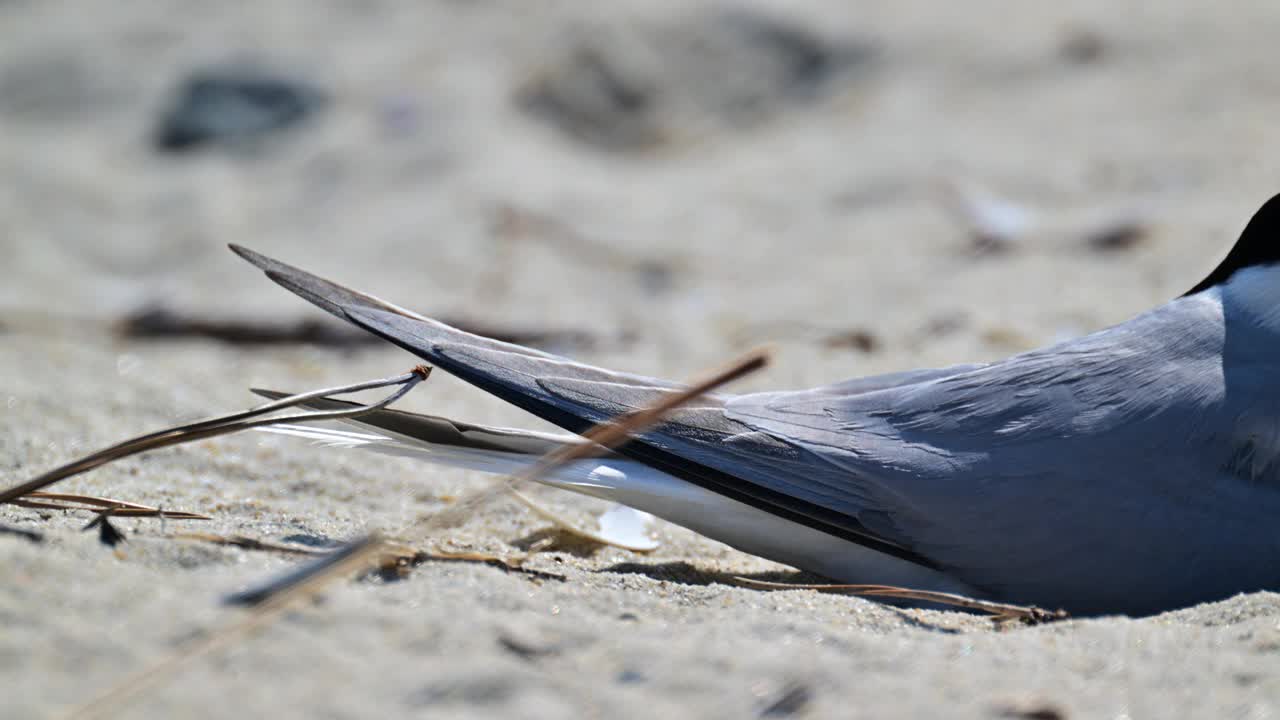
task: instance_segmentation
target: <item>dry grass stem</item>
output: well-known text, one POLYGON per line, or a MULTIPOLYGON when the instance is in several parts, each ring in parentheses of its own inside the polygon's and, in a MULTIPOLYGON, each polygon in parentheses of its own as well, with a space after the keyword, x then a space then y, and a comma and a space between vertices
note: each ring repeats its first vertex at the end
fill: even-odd
POLYGON ((97 512, 107 510, 115 517, 162 517, 169 520, 211 520, 209 516, 186 511, 170 510, 115 499, 84 495, 63 493, 31 492, 19 499, 10 500, 9 504, 29 508, 63 510, 89 510, 97 512))
POLYGON ((312 595, 328 582, 370 564, 375 556, 382 550, 383 541, 378 535, 370 535, 348 544, 322 558, 322 562, 308 563, 281 579, 253 604, 253 610, 236 622, 217 630, 196 637, 156 663, 130 676, 90 702, 72 711, 66 718, 91 718, 107 716, 122 703, 153 686, 177 670, 185 663, 221 648, 238 638, 273 621, 296 602, 312 595))
MULTIPOLYGON (((227 603, 251 605, 254 611, 239 621, 191 641, 154 664, 120 682, 94 700, 70 713, 71 718, 101 717, 170 674, 186 662, 209 653, 252 630, 266 625, 297 601, 311 595, 328 582, 374 564, 380 558, 384 568, 388 557, 404 556, 405 546, 390 544, 374 533, 344 546, 258 586, 226 598, 227 603)), ((666 412, 767 365, 767 353, 756 350, 684 390, 672 393, 653 405, 590 429, 584 436, 593 442, 566 446, 544 456, 531 469, 469 496, 446 512, 463 508, 469 513, 521 482, 536 480, 566 462, 598 452, 600 447, 611 447, 660 420, 666 412)), ((403 387, 383 402, 353 411, 318 412, 299 416, 310 420, 348 418, 388 405, 426 377, 429 369, 417 368, 414 372, 382 384, 404 383, 403 387)), ((476 554, 435 556, 414 552, 413 558, 495 562, 511 570, 524 571, 500 558, 476 554)), ((293 396, 249 412, 264 413, 263 408, 279 409, 284 403, 295 404, 338 392, 331 390, 293 396)), ((8 491, 10 498, 0 494, 0 503, 38 489, 32 482, 8 491)), ((291 418, 242 423, 245 414, 238 415, 236 429, 296 420, 291 418)), ((114 455, 89 466, 95 467, 119 456, 119 448, 138 442, 130 441, 89 457, 96 458, 115 451, 114 455)), ((47 474, 37 480, 65 471, 64 477, 89 468, 73 464, 47 474)), ((163 438, 176 430, 193 434, 192 425, 139 439, 163 438)), ((442 512, 428 518, 427 526, 439 526, 442 512)), ((226 417, 208 422, 225 431, 226 417)), ((153 443, 142 449, 163 446, 153 443)))
POLYGON ((346 419, 386 407, 402 397, 430 374, 431 368, 420 365, 408 373, 397 377, 314 391, 277 400, 249 410, 154 432, 121 442, 44 473, 31 480, 0 492, 0 503, 8 503, 60 481, 96 468, 122 458, 147 451, 274 424, 346 419), (338 394, 345 394, 399 384, 396 392, 379 402, 351 410, 307 413, 273 418, 260 417, 316 399, 338 394))
POLYGON ((1069 616, 1064 610, 1047 610, 1033 606, 1025 606, 980 600, 951 593, 912 589, 894 586, 869 584, 806 584, 773 582, 736 576, 734 580, 745 586, 773 590, 813 590, 827 592, 843 592, 868 597, 878 597, 916 600, 936 603, 988 613, 996 620, 1018 620, 1033 624, 1065 619, 1069 616))
POLYGON ((311 556, 328 554, 329 551, 298 545, 276 543, 238 535, 228 536, 206 533, 179 533, 166 536, 173 539, 204 542, 249 550, 275 552, 286 554, 311 556))
POLYGON ((537 580, 547 580, 566 581, 566 577, 556 573, 527 568, 522 565, 533 553, 519 554, 505 557, 490 553, 475 551, 411 551, 407 553, 399 552, 384 555, 380 565, 383 578, 401 578, 407 575, 410 568, 428 562, 445 562, 478 563, 498 568, 506 572, 524 575, 537 580))
POLYGON ((463 497, 450 507, 426 518, 419 525, 422 530, 429 531, 455 526, 471 517, 478 508, 513 489, 546 476, 568 462, 597 454, 600 450, 614 447, 661 420, 665 415, 681 405, 766 366, 768 362, 768 351, 758 349, 748 353, 682 390, 672 392, 650 406, 597 425, 582 435, 591 442, 562 446, 546 454, 528 468, 463 497))

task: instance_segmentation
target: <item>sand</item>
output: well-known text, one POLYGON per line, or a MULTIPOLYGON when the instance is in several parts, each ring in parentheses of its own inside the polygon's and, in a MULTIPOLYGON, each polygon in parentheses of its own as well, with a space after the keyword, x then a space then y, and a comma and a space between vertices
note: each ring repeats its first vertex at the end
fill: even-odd
MULTIPOLYGON (((277 0, 236 8, 190 2, 0 3, 0 317, 0 458, 6 485, 126 436, 252 404, 251 385, 300 390, 401 373, 416 361, 394 347, 234 346, 205 339, 123 339, 114 323, 148 303, 212 319, 289 323, 316 315, 224 249, 237 241, 421 311, 498 328, 579 330, 593 341, 552 345, 582 360, 662 377, 684 378, 760 342, 776 343, 776 364, 739 388, 797 388, 874 372, 992 358, 1120 321, 1189 287, 1212 267, 1255 208, 1279 187, 1280 91, 1273 78, 1277 14, 1271 3, 1049 6, 984 0, 953 9, 922 2, 810 2, 753 6, 825 38, 817 79, 787 77, 724 26, 715 4, 328 3, 277 0), (266 67, 321 87, 330 100, 310 124, 249 143, 166 156, 148 144, 158 117, 187 71, 230 63, 266 67), (1036 212, 1042 221, 1002 252, 975 257, 969 231, 939 202, 945 182, 976 185, 1036 212), (589 96, 567 131, 547 116, 573 95, 575 47, 587 47, 638 78, 653 107, 634 118, 589 96), (1133 217, 1145 233, 1135 246, 1105 252, 1088 243, 1095 226, 1133 217), (760 60, 745 79, 726 72, 760 60)), ((793 578, 789 570, 664 524, 656 553, 556 548, 528 560, 545 579, 478 565, 428 562, 400 581, 350 580, 225 651, 197 660, 112 715, 118 717, 746 717, 768 712, 809 717, 1266 717, 1280 708, 1280 595, 1261 593, 1146 618, 1098 618, 1004 630, 965 613, 895 609, 857 598, 736 587, 732 575, 793 578)), ((201 633, 243 617, 220 598, 289 567, 292 557, 164 538, 163 532, 202 531, 321 546, 372 530, 395 532, 484 482, 484 477, 249 433, 131 458, 57 487, 210 514, 208 523, 117 520, 130 539, 115 552, 80 530, 89 516, 3 507, 0 523, 44 533, 41 544, 1 534, 0 717, 57 717, 201 633)), ((512 504, 498 503, 432 542, 513 557, 548 526, 512 504)), ((543 426, 440 373, 401 405, 477 422, 543 426)), ((537 497, 582 520, 601 505, 547 490, 537 497)))

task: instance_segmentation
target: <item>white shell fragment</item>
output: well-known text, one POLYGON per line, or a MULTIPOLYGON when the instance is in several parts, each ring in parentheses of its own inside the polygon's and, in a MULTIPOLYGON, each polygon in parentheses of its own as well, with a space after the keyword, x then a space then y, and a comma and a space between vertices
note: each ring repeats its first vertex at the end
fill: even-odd
POLYGON ((612 545, 645 552, 655 550, 661 544, 650 535, 655 517, 651 514, 625 505, 617 504, 598 517, 599 534, 608 539, 612 545))
POLYGON ((597 530, 593 531, 581 528, 557 513, 515 490, 509 490, 511 496, 539 516, 552 523, 565 532, 597 543, 637 552, 649 552, 658 548, 661 544, 649 535, 649 528, 653 520, 653 515, 620 504, 614 506, 599 517, 597 530))

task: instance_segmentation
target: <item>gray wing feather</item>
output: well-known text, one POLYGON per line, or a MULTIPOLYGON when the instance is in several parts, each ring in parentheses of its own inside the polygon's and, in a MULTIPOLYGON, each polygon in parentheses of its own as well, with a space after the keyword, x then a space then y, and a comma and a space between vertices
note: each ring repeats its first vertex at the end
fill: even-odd
POLYGON ((778 398, 790 406, 809 399, 821 399, 833 396, 848 397, 904 386, 914 385, 986 367, 986 364, 960 364, 944 368, 932 369, 917 369, 849 379, 832 384, 807 390, 759 393, 753 395, 753 402, 762 403, 778 398))
MULTIPOLYGON (((867 509, 839 470, 814 460, 804 448, 776 440, 726 416, 723 407, 726 396, 708 395, 694 405, 682 408, 617 452, 719 493, 778 513, 789 512, 798 520, 842 533, 853 540, 922 564, 933 565, 861 523, 857 515, 867 509)), ((496 345, 471 343, 467 334, 437 323, 428 324, 381 310, 347 308, 346 317, 429 360, 453 374, 574 433, 652 403, 681 386, 674 383, 601 369, 555 357, 514 352, 496 345)))
POLYGON ((1280 508, 1277 495, 1249 487, 1223 469, 1236 441, 1228 431, 1253 400, 1226 397, 1223 323, 1219 308, 1203 298, 1186 298, 1108 330, 993 364, 869 392, 747 395, 727 402, 729 417, 799 446, 842 472, 869 510, 858 517, 882 535, 937 561, 939 566, 999 597, 1066 606, 1080 612, 1125 609, 1138 613, 1166 607, 1173 596, 1191 602, 1237 591, 1253 577, 1261 588, 1277 574, 1260 566, 1260 551, 1275 559, 1276 541, 1241 532, 1280 508))
MULTIPOLYGON (((270 279, 332 314, 356 324, 435 364, 440 368, 550 422, 578 433, 621 412, 641 407, 680 387, 676 383, 593 367, 542 352, 469 334, 373 297, 343 287, 244 248, 232 246, 236 253, 264 270, 270 279)), ((907 560, 932 567, 930 561, 881 538, 854 517, 864 508, 857 502, 856 488, 841 484, 838 471, 808 457, 808 452, 790 443, 782 443, 724 416, 724 395, 704 397, 698 407, 688 407, 620 449, 619 453, 721 494, 907 560), (823 478, 808 482, 814 468, 826 471, 823 478)))

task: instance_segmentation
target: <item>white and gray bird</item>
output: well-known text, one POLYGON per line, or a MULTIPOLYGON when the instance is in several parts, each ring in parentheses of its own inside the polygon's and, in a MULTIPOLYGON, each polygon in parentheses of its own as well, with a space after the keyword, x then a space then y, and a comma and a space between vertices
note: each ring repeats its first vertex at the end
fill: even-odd
MULTIPOLYGON (((1151 613, 1257 590, 1280 588, 1280 194, 1261 207, 1221 265, 1186 294, 1114 327, 996 362, 892 373, 800 391, 708 396, 680 410, 609 455, 575 462, 547 483, 630 505, 745 551, 845 582, 889 584, 1069 610, 1076 614, 1151 613)), ((239 247, 231 247, 274 281, 318 306, 422 357, 437 367, 573 433, 651 403, 677 384, 594 367, 535 350, 472 335, 239 247)), ((511 472, 574 437, 475 425, 396 411, 361 417, 358 445, 488 472, 511 472)))

